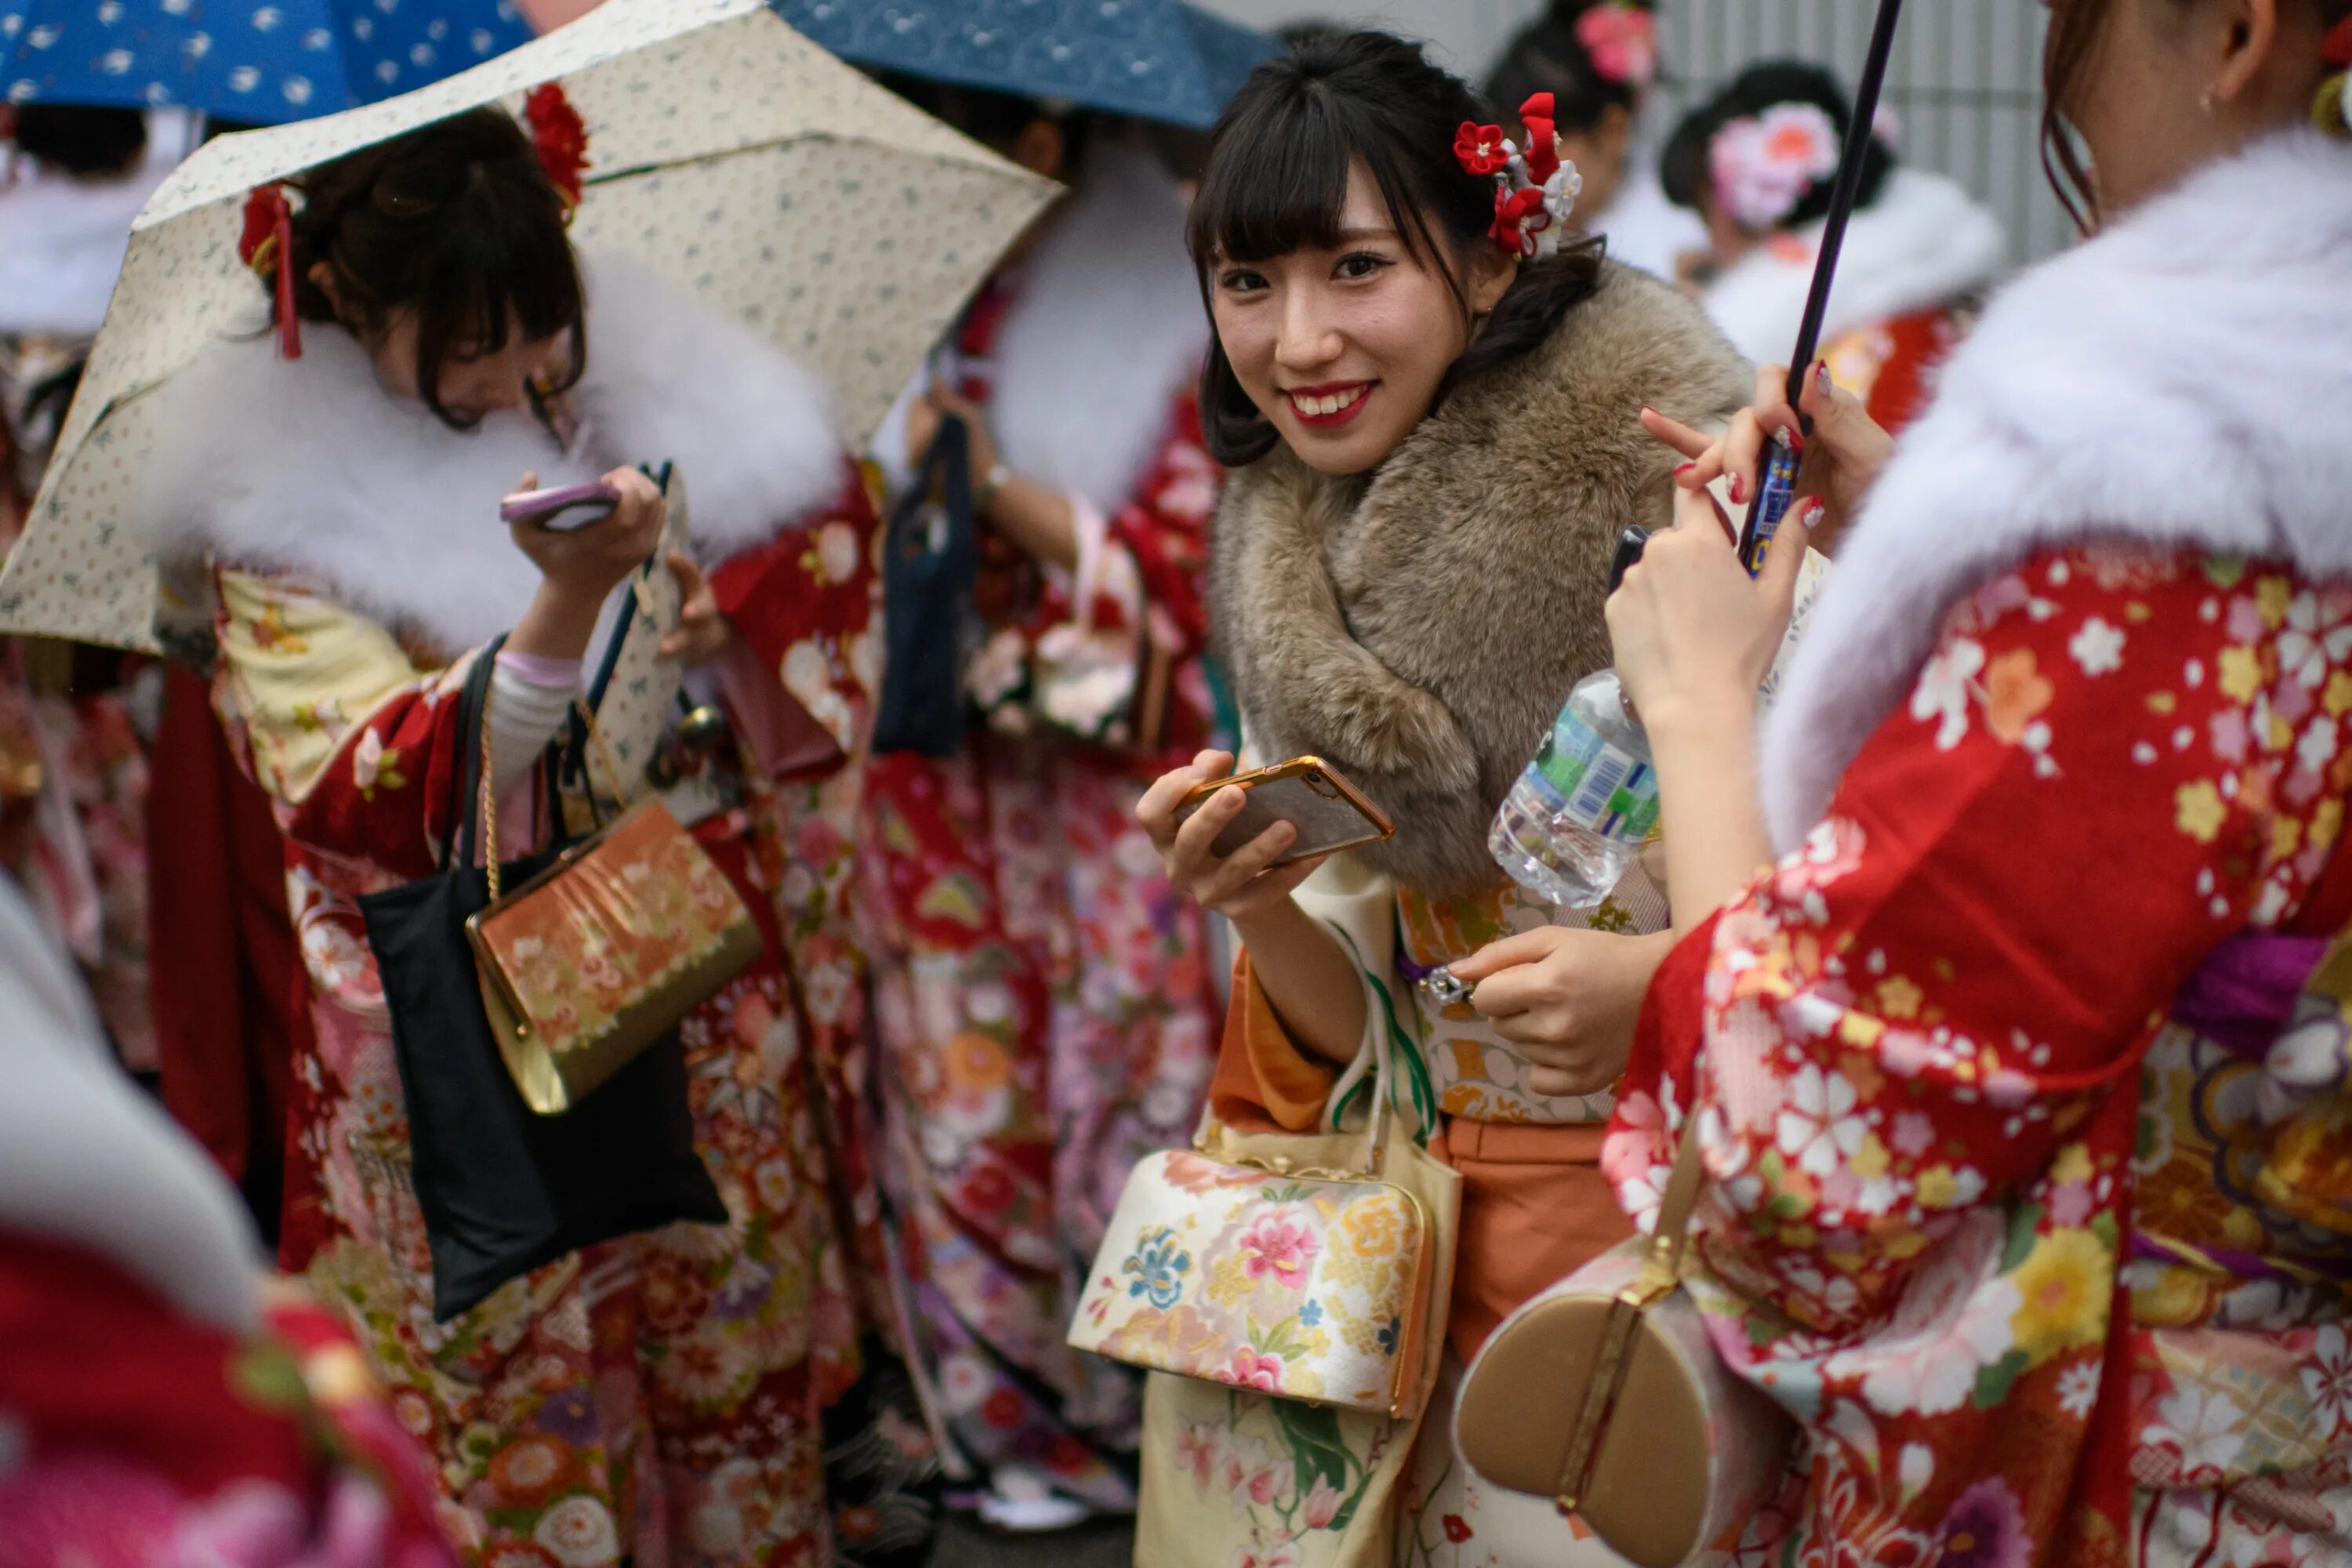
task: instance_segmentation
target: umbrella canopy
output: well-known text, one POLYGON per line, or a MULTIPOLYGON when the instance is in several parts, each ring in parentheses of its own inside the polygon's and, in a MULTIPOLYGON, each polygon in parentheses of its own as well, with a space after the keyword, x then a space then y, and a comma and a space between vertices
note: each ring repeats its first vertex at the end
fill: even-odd
POLYGON ((511 0, 0 0, 0 94, 12 103, 49 102, 105 106, 178 106, 247 123, 273 124, 335 112, 428 84, 526 42, 531 30, 511 0))
POLYGON ((846 437, 861 446, 927 352, 997 258, 1059 191, 929 118, 793 32, 756 0, 610 0, 577 23, 420 91, 341 115, 216 139, 184 163, 133 223, 122 274, 26 530, 0 577, 0 632, 39 633, 131 647, 153 647, 158 577, 144 543, 124 521, 152 439, 151 393, 218 334, 254 328, 264 291, 236 254, 247 190, 486 102, 517 110, 528 88, 557 80, 587 125, 591 166, 572 233, 583 249, 631 255, 780 345, 832 384, 846 437))
POLYGON ((1197 129, 1208 129, 1253 67, 1279 49, 1275 39, 1177 0, 772 0, 777 11, 788 23, 845 58, 870 68, 1030 98, 1056 99, 1100 110, 1197 129))

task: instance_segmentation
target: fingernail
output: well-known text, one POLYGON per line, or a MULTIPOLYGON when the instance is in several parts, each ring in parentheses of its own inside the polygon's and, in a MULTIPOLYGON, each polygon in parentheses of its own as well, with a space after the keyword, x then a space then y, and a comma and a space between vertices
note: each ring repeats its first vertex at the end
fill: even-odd
POLYGON ((1787 433, 1792 453, 1801 457, 1805 449, 1805 438, 1801 429, 1790 428, 1787 433))
POLYGON ((1824 515, 1826 509, 1825 500, 1815 498, 1809 504, 1801 520, 1802 526, 1809 530, 1816 526, 1824 515))
POLYGON ((1643 404, 1640 410, 1641 415, 1647 416, 1656 416, 1656 411, 1653 406, 1643 404))
POLYGON ((1734 504, 1743 504, 1745 500, 1743 477, 1735 473, 1730 479, 1728 491, 1730 499, 1734 504))
POLYGON ((1696 462, 1686 462, 1677 468, 1675 471, 1675 477, 1678 479, 1685 479, 1696 472, 1697 466, 1696 462))
POLYGON ((1817 362, 1815 379, 1818 390, 1825 396, 1832 395, 1834 391, 1834 384, 1830 369, 1825 361, 1817 362))

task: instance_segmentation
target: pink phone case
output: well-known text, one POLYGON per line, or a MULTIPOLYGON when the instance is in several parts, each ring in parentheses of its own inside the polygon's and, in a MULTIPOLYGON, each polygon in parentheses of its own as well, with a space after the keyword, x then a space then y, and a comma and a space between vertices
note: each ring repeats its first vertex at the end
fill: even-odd
POLYGON ((595 482, 521 492, 506 497, 500 506, 500 521, 509 524, 529 520, 543 527, 565 531, 586 526, 610 514, 617 506, 620 495, 610 484, 595 482), (582 513, 559 522, 558 519, 573 512, 582 513))

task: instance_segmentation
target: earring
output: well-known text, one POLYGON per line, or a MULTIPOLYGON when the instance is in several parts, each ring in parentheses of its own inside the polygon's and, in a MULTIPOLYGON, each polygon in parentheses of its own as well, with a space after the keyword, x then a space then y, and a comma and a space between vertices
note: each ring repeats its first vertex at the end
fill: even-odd
POLYGON ((2209 84, 2200 96, 2200 106, 2203 114, 2210 119, 2216 115, 2218 101, 2218 89, 2209 84))

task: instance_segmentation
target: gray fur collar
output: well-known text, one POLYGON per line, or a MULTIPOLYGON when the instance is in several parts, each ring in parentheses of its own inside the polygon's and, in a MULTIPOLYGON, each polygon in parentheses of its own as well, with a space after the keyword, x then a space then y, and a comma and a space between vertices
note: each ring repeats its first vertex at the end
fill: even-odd
POLYGON ((1665 521, 1672 456, 1641 431, 1636 416, 1643 404, 1697 426, 1723 424, 1753 391, 1746 366, 1695 307, 1653 279, 1611 264, 1599 289, 1535 354, 1458 391, 1369 479, 1318 476, 1281 448, 1232 478, 1213 531, 1210 625, 1248 729, 1267 760, 1318 754, 1361 788, 1397 820, 1397 837, 1362 857, 1416 889, 1443 896, 1487 886, 1497 875, 1485 845, 1490 819, 1577 679, 1610 662, 1604 574, 1622 528, 1665 521))

